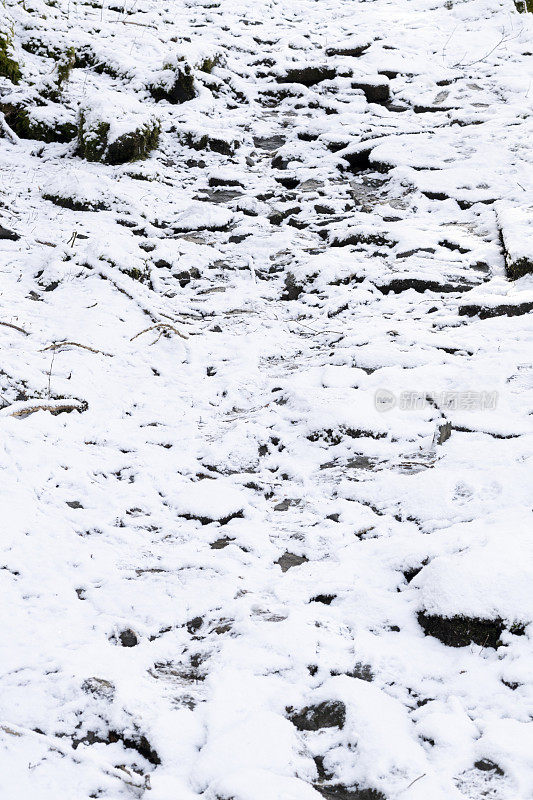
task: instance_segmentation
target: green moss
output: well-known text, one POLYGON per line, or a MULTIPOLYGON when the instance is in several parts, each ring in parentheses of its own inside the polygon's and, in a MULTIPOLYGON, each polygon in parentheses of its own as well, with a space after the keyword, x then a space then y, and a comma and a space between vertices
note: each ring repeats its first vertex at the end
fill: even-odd
POLYGON ((37 121, 32 119, 29 106, 0 103, 0 110, 4 113, 7 123, 18 136, 23 139, 33 139, 47 143, 57 142, 62 143, 68 143, 75 138, 77 130, 76 124, 67 120, 63 122, 43 120, 37 121))
POLYGON ((141 269, 134 267, 129 270, 123 270, 124 274, 128 275, 131 278, 141 283, 147 283, 150 279, 150 271, 147 269, 141 269))
POLYGON ((19 64, 12 56, 13 33, 11 31, 0 35, 0 76, 7 78, 15 84, 18 84, 21 76, 19 64))
POLYGON ((160 130, 160 125, 149 125, 147 124, 131 133, 126 134, 109 145, 106 156, 105 161, 110 164, 120 164, 146 158, 149 153, 158 146, 160 130))
POLYGON ((106 122, 100 122, 95 128, 91 128, 88 132, 86 129, 86 118, 82 111, 79 116, 78 131, 78 150, 80 155, 89 161, 103 161, 107 147, 107 139, 110 128, 110 124, 106 122))
POLYGON ((198 69, 202 72, 210 74, 215 66, 217 66, 220 62, 220 55, 218 54, 211 57, 207 57, 198 65, 198 69))
POLYGON ((58 61, 57 64, 57 79, 58 87, 60 92, 63 90, 64 86, 69 79, 71 71, 75 64, 76 58, 74 47, 70 46, 58 61))
POLYGON ((80 112, 78 130, 78 153, 88 161, 99 161, 115 165, 138 160, 146 158, 150 151, 156 148, 159 140, 160 128, 160 123, 146 124, 120 137, 108 144, 108 136, 111 124, 103 121, 90 129, 86 130, 86 120, 84 114, 80 112))
POLYGON ((516 9, 520 13, 527 13, 525 12, 533 13, 533 0, 514 0, 516 9))

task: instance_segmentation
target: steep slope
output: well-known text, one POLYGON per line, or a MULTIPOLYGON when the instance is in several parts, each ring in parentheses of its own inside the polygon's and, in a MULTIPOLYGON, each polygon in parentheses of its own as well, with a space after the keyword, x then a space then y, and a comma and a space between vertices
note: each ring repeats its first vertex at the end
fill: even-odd
POLYGON ((502 1, 336 0, 250 3, 142 0, 117 5, 63 0, 8 2, 0 26, 0 290, 2 478, 0 786, 2 798, 204 800, 527 800, 533 791, 531 522, 533 241, 531 16, 502 1))

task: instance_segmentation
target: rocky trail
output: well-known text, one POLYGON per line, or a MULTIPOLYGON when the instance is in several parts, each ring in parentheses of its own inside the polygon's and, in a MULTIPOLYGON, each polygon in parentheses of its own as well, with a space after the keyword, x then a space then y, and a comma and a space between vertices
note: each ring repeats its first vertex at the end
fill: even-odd
POLYGON ((8 0, 0 9, 0 429, 1 501, 0 798, 191 800, 525 800, 533 795, 531 522, 533 239, 533 24, 525 6, 501 0, 336 0, 246 3, 223 0, 138 0, 118 4, 73 0, 8 0))

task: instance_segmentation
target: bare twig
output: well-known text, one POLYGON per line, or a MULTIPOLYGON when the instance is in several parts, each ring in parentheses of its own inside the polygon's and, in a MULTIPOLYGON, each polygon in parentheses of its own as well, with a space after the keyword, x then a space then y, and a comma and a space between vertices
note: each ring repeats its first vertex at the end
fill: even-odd
POLYGON ((143 334, 153 330, 161 330, 159 337, 155 341, 159 340, 165 331, 171 331, 175 333, 180 337, 188 340, 189 336, 180 331, 174 326, 169 323, 158 323, 141 331, 132 337, 131 337, 130 341, 134 340, 143 334))
POLYGON ((48 374, 48 397, 52 396, 51 395, 51 378, 54 360, 55 356, 55 352, 53 352, 52 355, 50 366, 48 374))
POLYGON ((511 34, 504 31, 499 41, 483 56, 477 59, 470 62, 465 63, 459 62, 454 64, 452 68, 459 68, 468 67, 479 63, 485 60, 503 44, 505 44, 510 41, 517 38, 521 33, 521 31, 514 35, 511 34))
POLYGON ((423 774, 419 776, 415 779, 403 790, 401 791, 406 791, 417 782, 421 779, 426 776, 426 773, 423 774))
POLYGON ((27 401, 15 402, 1 410, 0 416, 22 417, 41 410, 48 411, 54 414, 62 412, 70 412, 76 410, 81 412, 86 410, 87 404, 84 402, 76 400, 66 400, 64 401, 53 401, 36 403, 32 406, 32 401, 27 401))
POLYGON ((332 334, 337 335, 344 336, 343 332, 335 330, 326 330, 318 331, 312 328, 308 325, 297 320, 290 320, 296 324, 306 328, 310 331, 315 334, 332 334))
POLYGON ((116 21, 121 23, 123 24, 127 24, 144 27, 152 28, 156 28, 156 26, 151 24, 137 22, 123 19, 120 19, 116 21))
POLYGON ((40 352, 44 352, 50 350, 54 351, 59 349, 63 347, 72 346, 78 347, 96 354, 102 354, 108 356, 112 356, 113 354, 102 351, 83 344, 71 341, 61 342, 53 343, 44 348, 41 349, 40 352))
POLYGON ((6 322, 0 321, 0 325, 8 327, 18 331, 26 335, 30 335, 27 331, 20 327, 14 324, 6 322))

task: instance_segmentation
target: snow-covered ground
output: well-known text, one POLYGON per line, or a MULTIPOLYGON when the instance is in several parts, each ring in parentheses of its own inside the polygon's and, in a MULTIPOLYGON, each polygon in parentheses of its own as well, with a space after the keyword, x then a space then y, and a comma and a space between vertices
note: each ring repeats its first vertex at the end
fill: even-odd
POLYGON ((0 10, 0 30, 21 70, 19 83, 0 77, 0 477, 0 799, 315 800, 526 800, 533 796, 533 587, 532 579, 533 311, 533 16, 517 12, 512 0, 266 0, 254 3, 240 0, 9 1, 0 10), (152 149, 147 159, 123 161, 120 148, 141 133, 152 149))

